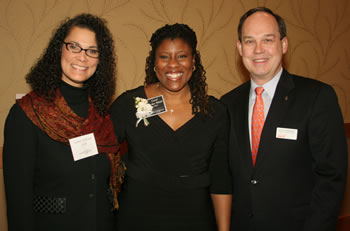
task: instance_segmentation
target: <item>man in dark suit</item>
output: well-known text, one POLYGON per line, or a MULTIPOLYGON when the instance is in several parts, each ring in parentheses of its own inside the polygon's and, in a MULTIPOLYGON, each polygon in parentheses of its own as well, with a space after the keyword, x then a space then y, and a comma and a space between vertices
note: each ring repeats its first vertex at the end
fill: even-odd
POLYGON ((230 152, 233 180, 233 209, 231 230, 238 231, 326 231, 335 230, 338 213, 343 199, 347 164, 347 149, 344 124, 340 108, 334 90, 328 85, 315 80, 294 75, 287 72, 282 66, 282 58, 288 48, 288 41, 286 37, 286 27, 283 19, 268 9, 259 7, 250 10, 241 17, 238 29, 239 39, 237 47, 244 65, 250 74, 251 80, 245 83, 223 96, 222 100, 228 107, 231 121, 230 144, 230 152), (260 87, 262 93, 255 93, 255 87, 260 87))

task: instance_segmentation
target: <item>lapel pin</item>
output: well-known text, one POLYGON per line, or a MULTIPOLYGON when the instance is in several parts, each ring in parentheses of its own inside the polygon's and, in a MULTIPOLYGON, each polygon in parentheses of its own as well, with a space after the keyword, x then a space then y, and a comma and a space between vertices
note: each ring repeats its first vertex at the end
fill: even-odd
POLYGON ((289 100, 288 99, 288 96, 285 96, 285 101, 289 100))

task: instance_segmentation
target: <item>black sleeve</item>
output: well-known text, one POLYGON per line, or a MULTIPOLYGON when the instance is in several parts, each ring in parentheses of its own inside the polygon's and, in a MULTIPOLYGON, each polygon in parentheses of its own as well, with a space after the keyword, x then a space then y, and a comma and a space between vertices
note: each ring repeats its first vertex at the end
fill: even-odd
POLYGON ((222 103, 221 106, 215 117, 215 123, 217 131, 217 137, 214 144, 212 156, 210 165, 211 185, 210 189, 211 193, 218 194, 232 194, 232 179, 229 166, 228 155, 228 146, 229 128, 229 124, 228 113, 225 106, 224 108, 222 103))
POLYGON ((36 148, 36 139, 37 141, 35 126, 27 117, 22 109, 16 104, 11 109, 5 123, 4 138, 3 161, 4 178, 7 206, 8 228, 9 231, 21 231, 25 230, 30 231, 34 231, 33 195, 33 191, 34 185, 33 181, 34 175, 36 148))
POLYGON ((128 108, 127 105, 127 93, 124 93, 118 97, 112 104, 110 108, 110 114, 112 121, 114 125, 114 130, 120 144, 124 141, 125 137, 125 132, 127 123, 126 116, 128 108))
POLYGON ((335 227, 342 200, 344 195, 347 169, 347 146, 343 119, 336 95, 333 89, 327 85, 323 85, 320 90, 318 96, 312 109, 312 116, 309 123, 308 130, 310 146, 310 150, 312 154, 313 162, 313 170, 315 178, 315 187, 314 185, 311 201, 311 213, 306 221, 304 229, 306 231, 314 230, 321 231, 331 230, 335 227))

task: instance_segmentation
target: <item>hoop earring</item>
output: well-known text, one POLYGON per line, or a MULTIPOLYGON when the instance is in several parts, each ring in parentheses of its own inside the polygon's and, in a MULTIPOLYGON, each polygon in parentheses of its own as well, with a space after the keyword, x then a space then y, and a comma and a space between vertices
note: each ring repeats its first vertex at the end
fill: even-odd
POLYGON ((195 66, 192 66, 192 72, 195 72, 196 68, 195 66))
POLYGON ((153 69, 154 71, 155 72, 156 72, 156 68, 155 65, 153 69))

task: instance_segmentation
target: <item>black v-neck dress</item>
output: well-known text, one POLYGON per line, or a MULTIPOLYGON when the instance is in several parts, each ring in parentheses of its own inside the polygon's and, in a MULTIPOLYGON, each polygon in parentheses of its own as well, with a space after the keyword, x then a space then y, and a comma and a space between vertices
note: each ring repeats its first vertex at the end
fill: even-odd
POLYGON ((210 97, 209 101, 215 112, 213 117, 205 117, 198 114, 175 131, 171 128, 158 116, 148 118, 150 124, 146 127, 142 120, 136 128, 136 112, 134 97, 146 98, 144 87, 142 86, 124 93, 111 106, 111 116, 114 123, 116 134, 120 142, 127 141, 128 146, 126 179, 119 197, 120 207, 118 214, 118 231, 163 230, 161 231, 180 230, 184 231, 189 230, 212 231, 217 229, 210 194, 230 194, 232 189, 228 161, 227 145, 228 137, 228 118, 226 108, 215 97, 210 97))

